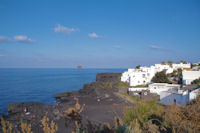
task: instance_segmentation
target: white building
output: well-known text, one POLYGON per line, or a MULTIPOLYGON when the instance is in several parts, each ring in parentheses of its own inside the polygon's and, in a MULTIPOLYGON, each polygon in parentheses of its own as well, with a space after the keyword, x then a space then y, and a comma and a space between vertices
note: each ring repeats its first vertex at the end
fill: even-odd
POLYGON ((200 77, 200 71, 184 71, 182 72, 183 78, 183 84, 188 85, 192 83, 195 79, 199 79, 200 77))
POLYGON ((152 77, 155 75, 154 69, 153 69, 150 67, 142 67, 139 69, 134 69, 136 70, 132 73, 131 73, 129 78, 130 86, 145 85, 151 82, 152 77))
POLYGON ((179 63, 177 64, 172 64, 172 68, 175 69, 173 70, 181 68, 182 69, 190 69, 191 68, 191 64, 189 63, 185 64, 183 63, 179 63))
POLYGON ((149 93, 154 93, 158 95, 160 95, 160 100, 159 102, 166 105, 170 105, 175 103, 184 106, 186 103, 191 101, 197 98, 198 95, 200 95, 200 88, 195 88, 191 90, 185 89, 180 89, 180 85, 175 84, 159 83, 152 83, 154 84, 150 84, 148 88, 130 88, 128 89, 129 93, 130 91, 134 93, 134 95, 139 95, 139 92, 143 91, 148 90, 151 92, 149 93))
POLYGON ((185 105, 188 101, 189 103, 189 95, 188 90, 184 91, 164 91, 160 92, 160 103, 167 105, 170 105, 175 103, 181 105, 185 105))
POLYGON ((187 90, 169 91, 164 91, 160 93, 160 101, 162 104, 169 105, 176 103, 176 104, 183 105, 183 107, 186 103, 191 101, 197 98, 197 97, 200 93, 200 88, 198 88, 191 91, 187 90))
POLYGON ((155 93, 159 95, 160 95, 161 92, 166 91, 178 91, 180 89, 180 85, 176 84, 172 84, 162 83, 152 83, 154 84, 149 84, 149 89, 151 93, 155 93))
POLYGON ((155 64, 155 68, 156 72, 160 72, 164 70, 166 70, 167 75, 168 73, 172 73, 174 70, 170 65, 166 64, 155 64))
POLYGON ((166 64, 167 65, 159 64, 155 64, 154 66, 146 67, 141 67, 138 69, 127 69, 129 70, 123 73, 122 74, 121 81, 130 83, 130 86, 145 85, 151 83, 151 80, 157 72, 162 72, 160 71, 166 70, 167 75, 168 73, 172 73, 173 71, 179 69, 177 68, 181 68, 181 69, 190 67, 190 64, 185 64, 179 63, 181 64, 174 64, 170 65, 166 64))
POLYGON ((200 88, 197 89, 192 91, 191 91, 189 95, 189 101, 191 101, 197 98, 198 95, 200 95, 200 88))
MULTIPOLYGON (((123 74, 122 72, 121 81, 125 82, 130 83, 130 79, 129 81, 130 77, 130 73, 128 72, 124 72, 123 74)), ((128 68, 128 70, 129 70, 129 69, 128 68)))
POLYGON ((128 91, 139 91, 148 90, 151 92, 149 93, 154 93, 158 95, 160 95, 161 92, 166 91, 176 91, 180 90, 180 85, 176 84, 159 83, 152 83, 151 85, 150 83, 148 87, 137 87, 129 88, 128 91))

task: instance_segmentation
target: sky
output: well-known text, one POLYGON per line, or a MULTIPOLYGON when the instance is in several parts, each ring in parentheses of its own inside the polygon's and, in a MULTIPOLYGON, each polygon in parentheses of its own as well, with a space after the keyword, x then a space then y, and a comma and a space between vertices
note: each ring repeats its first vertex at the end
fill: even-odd
POLYGON ((200 62, 200 0, 109 0, 0 0, 0 68, 74 68, 81 64, 85 68, 130 68, 139 65, 151 65, 165 61, 171 60, 175 62, 182 60, 189 62, 200 62))

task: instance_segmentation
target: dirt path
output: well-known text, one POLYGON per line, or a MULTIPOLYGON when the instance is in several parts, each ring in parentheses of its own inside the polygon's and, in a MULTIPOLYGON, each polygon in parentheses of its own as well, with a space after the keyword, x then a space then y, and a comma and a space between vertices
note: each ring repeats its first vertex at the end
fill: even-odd
POLYGON ((124 102, 127 102, 125 103, 136 105, 137 103, 131 99, 127 97, 120 93, 116 92, 114 94, 118 97, 124 100, 124 102))

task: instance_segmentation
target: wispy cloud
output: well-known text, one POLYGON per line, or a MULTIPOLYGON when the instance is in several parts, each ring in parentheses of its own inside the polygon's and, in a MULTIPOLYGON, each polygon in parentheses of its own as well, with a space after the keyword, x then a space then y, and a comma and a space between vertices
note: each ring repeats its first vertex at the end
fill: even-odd
POLYGON ((10 38, 5 36, 0 36, 0 42, 8 43, 13 42, 26 43, 31 43, 35 42, 35 40, 31 40, 33 39, 26 37, 28 36, 21 35, 17 35, 13 37, 13 39, 10 38))
POLYGON ((0 54, 0 58, 1 57, 6 55, 0 54))
POLYGON ((5 36, 0 36, 0 42, 10 42, 13 41, 9 38, 5 36))
POLYGON ((163 49, 161 47, 153 45, 150 45, 149 48, 152 49, 163 49))
POLYGON ((94 31, 93 33, 89 33, 88 36, 91 38, 101 38, 101 36, 97 35, 94 31))
POLYGON ((26 37, 28 36, 19 35, 18 36, 14 36, 14 41, 19 42, 26 43, 30 43, 35 42, 35 40, 31 40, 33 39, 26 37))
POLYGON ((58 23, 57 27, 54 28, 54 32, 67 34, 68 35, 74 32, 81 31, 78 29, 65 27, 59 24, 58 23))
POLYGON ((115 45, 114 48, 119 49, 122 47, 119 45, 115 45))
POLYGON ((150 45, 149 48, 153 50, 165 52, 169 52, 172 51, 172 50, 158 46, 154 45, 150 45))

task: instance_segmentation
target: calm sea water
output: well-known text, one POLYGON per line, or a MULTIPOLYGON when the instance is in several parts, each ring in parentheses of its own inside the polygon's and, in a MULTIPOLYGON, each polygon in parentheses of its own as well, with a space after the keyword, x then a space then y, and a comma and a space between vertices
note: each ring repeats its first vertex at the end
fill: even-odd
POLYGON ((96 75, 97 73, 106 72, 122 72, 126 70, 124 69, 84 69, 80 70, 76 69, 44 69, 46 68, 38 69, 32 69, 26 68, 28 69, 0 69, 0 115, 7 113, 8 104, 15 102, 28 102, 32 101, 37 102, 41 102, 45 104, 53 104, 57 103, 54 97, 57 93, 67 92, 66 91, 78 90, 82 88, 83 84, 92 82, 96 79, 96 75))

